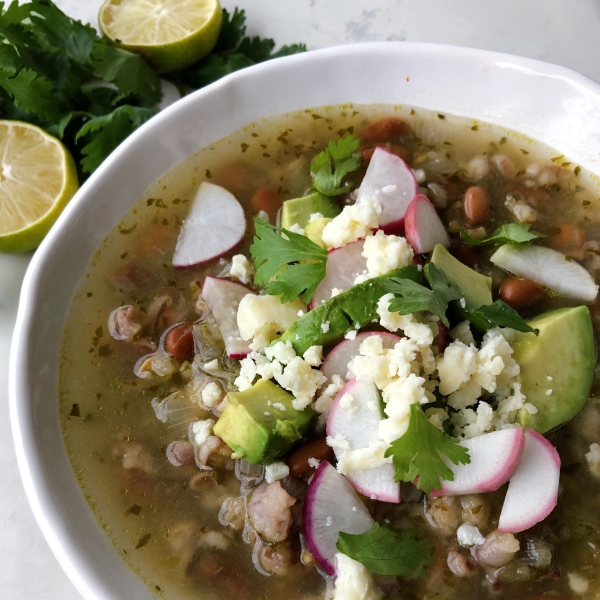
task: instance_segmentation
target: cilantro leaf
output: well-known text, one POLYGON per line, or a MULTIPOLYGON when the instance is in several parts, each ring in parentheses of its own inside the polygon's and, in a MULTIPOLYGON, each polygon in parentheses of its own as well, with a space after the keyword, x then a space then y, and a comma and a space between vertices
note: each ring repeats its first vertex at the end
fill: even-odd
POLYGON ((114 149, 139 126, 156 114, 157 110, 126 105, 119 107, 110 114, 90 119, 79 131, 76 137, 77 141, 90 135, 95 134, 82 149, 83 159, 81 163, 84 171, 89 173, 95 170, 114 149))
POLYGON ((389 310, 403 315, 419 311, 428 311, 438 316, 448 328, 449 322, 446 316, 449 302, 460 298, 462 294, 456 285, 447 278, 432 262, 425 266, 425 274, 432 289, 406 279, 392 278, 382 283, 386 290, 400 296, 391 300, 389 310))
POLYGON ((231 15, 226 9, 223 9, 223 19, 221 29, 217 43, 214 49, 214 53, 218 54, 226 52, 232 52, 236 50, 244 38, 246 31, 246 18, 245 11, 236 7, 231 15))
POLYGON ((511 223, 505 223, 498 228, 487 238, 479 240, 474 238, 468 234, 466 230, 462 229, 460 231, 461 238, 467 245, 480 246, 491 244, 515 243, 515 244, 528 242, 534 239, 546 237, 544 234, 534 231, 530 231, 531 224, 511 223))
POLYGON ((422 489, 428 494, 435 489, 439 489, 441 480, 453 481, 454 475, 447 462, 467 464, 471 462, 467 449, 460 445, 458 440, 444 433, 431 424, 418 404, 411 404, 409 425, 407 431, 401 437, 394 441, 385 453, 385 457, 391 456, 396 470, 396 481, 414 482, 417 488, 422 489))
POLYGON ((313 179, 313 185, 316 190, 326 196, 334 196, 348 192, 351 188, 348 183, 342 185, 342 181, 345 176, 357 169, 360 163, 360 155, 356 152, 360 143, 353 135, 340 139, 337 143, 330 141, 326 149, 317 155, 311 163, 311 171, 313 179))
POLYGON ((14 102, 16 106, 27 112, 34 113, 47 120, 53 120, 58 116, 59 111, 54 93, 55 89, 50 81, 33 70, 23 69, 17 73, 4 70, 0 70, 0 86, 10 97, 14 102))
POLYGON ((398 576, 409 579, 417 579, 425 575, 425 569, 432 563, 431 554, 431 548, 427 540, 417 540, 414 530, 405 530, 401 534, 397 534, 388 527, 374 523, 370 530, 361 534, 352 534, 340 532, 337 543, 337 548, 340 552, 361 563, 370 570, 380 575, 398 576))
POLYGON ((493 326, 508 327, 518 331, 526 333, 529 332, 539 335, 539 330, 529 326, 523 318, 519 315, 517 311, 501 300, 497 300, 490 305, 485 305, 476 310, 470 310, 466 309, 467 316, 473 316, 482 318, 493 326))
POLYGON ((316 288, 325 275, 327 252, 308 238, 284 229, 280 230, 289 238, 287 239, 277 234, 272 227, 262 220, 255 220, 256 234, 250 250, 256 268, 255 283, 260 286, 265 285, 264 293, 271 295, 281 295, 281 303, 293 301, 299 296, 304 304, 308 304, 312 298, 316 288))

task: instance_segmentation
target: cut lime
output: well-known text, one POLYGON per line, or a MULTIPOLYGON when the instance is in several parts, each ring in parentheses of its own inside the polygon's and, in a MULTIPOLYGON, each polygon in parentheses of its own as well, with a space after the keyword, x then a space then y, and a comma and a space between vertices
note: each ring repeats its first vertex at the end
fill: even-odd
POLYGON ((49 135, 39 128, 23 122, 0 120, 0 251, 16 253, 30 251, 38 246, 78 188, 77 170, 74 160, 60 141, 49 135))
POLYGON ((99 24, 102 31, 113 43, 128 50, 141 54, 159 73, 163 73, 182 69, 194 63, 209 53, 216 44, 222 24, 222 11, 218 0, 106 0, 99 12, 99 24))

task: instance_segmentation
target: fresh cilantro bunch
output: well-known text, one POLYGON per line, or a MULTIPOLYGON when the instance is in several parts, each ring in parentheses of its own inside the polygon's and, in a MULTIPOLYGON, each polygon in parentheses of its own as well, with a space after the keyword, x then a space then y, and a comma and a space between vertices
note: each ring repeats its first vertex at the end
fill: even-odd
POLYGON ((326 148, 311 161, 311 172, 313 180, 313 188, 325 196, 336 196, 347 192, 351 190, 349 183, 342 184, 343 179, 350 173, 356 170, 360 164, 360 154, 356 152, 360 143, 354 136, 350 135, 341 139, 336 143, 331 140, 326 148))
POLYGON ((385 457, 392 457, 393 463, 396 469, 396 481, 415 482, 416 488, 423 489, 428 495, 435 489, 439 489, 441 480, 453 481, 454 477, 453 472, 443 458, 457 465, 470 463, 470 459, 467 449, 459 444, 458 440, 441 431, 430 422, 418 404, 411 404, 409 425, 407 430, 401 437, 394 441, 385 453, 385 457))
POLYGON ((432 562, 431 557, 431 548, 427 540, 417 540, 414 530, 405 530, 401 534, 397 534, 388 527, 374 523, 370 530, 361 534, 352 534, 340 532, 337 543, 337 547, 340 552, 361 563, 370 570, 380 575, 402 577, 408 579, 417 579, 425 575, 426 569, 432 562))
POLYGON ((300 296, 303 303, 308 304, 312 298, 317 286, 325 276, 327 255, 327 251, 322 248, 303 235, 291 232, 285 229, 280 230, 286 237, 278 235, 273 226, 258 218, 255 222, 256 235, 250 250, 255 266, 255 284, 261 286, 265 285, 264 293, 271 295, 281 295, 281 303, 290 302, 300 296))
MULTIPOLYGON (((146 61, 138 55, 113 46, 90 26, 68 17, 50 0, 33 0, 20 5, 14 0, 9 4, 0 0, 0 118, 25 121, 39 126, 62 140, 76 160, 81 178, 94 171, 103 161, 128 135, 158 112, 162 95, 160 79, 146 61)), ((274 40, 245 37, 245 12, 237 8, 231 16, 225 9, 222 30, 216 47, 212 54, 180 73, 169 75, 183 93, 204 86, 229 73, 258 62, 306 50, 303 45, 286 46, 274 53, 274 40)))

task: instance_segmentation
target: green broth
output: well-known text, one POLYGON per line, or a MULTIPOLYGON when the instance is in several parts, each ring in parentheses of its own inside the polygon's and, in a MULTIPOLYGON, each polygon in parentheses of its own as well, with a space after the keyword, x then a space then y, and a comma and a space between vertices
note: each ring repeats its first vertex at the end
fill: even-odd
MULTIPOLYGON (((157 419, 150 402, 155 397, 162 398, 182 386, 181 376, 167 382, 149 383, 134 377, 133 366, 149 350, 112 340, 106 322, 113 308, 132 304, 145 316, 156 299, 168 294, 180 321, 194 317, 194 299, 206 274, 218 275, 226 268, 230 255, 203 269, 177 272, 170 263, 181 222, 197 187, 206 180, 229 189, 243 205, 250 221, 256 214, 249 201, 260 186, 276 188, 283 199, 301 196, 310 187, 309 160, 332 139, 361 130, 367 124, 389 115, 406 119, 415 134, 404 144, 413 156, 412 168, 421 166, 414 158, 436 151, 440 159, 464 163, 475 154, 501 152, 512 158, 521 179, 532 162, 564 168, 564 178, 542 190, 548 197, 538 204, 535 230, 551 235, 559 224, 572 223, 584 230, 589 240, 599 239, 598 193, 595 180, 551 149, 513 133, 470 120, 408 107, 368 106, 342 106, 300 112, 261 121, 207 147, 156 181, 98 248, 72 302, 64 332, 60 378, 60 411, 65 441, 76 475, 91 507, 121 557, 158 596, 168 598, 324 599, 326 583, 313 564, 298 563, 286 575, 266 577, 255 570, 251 548, 240 532, 220 525, 217 515, 223 499, 239 495, 239 481, 232 472, 224 472, 218 483, 210 477, 199 489, 191 489, 189 481, 198 471, 195 466, 173 467, 164 455, 169 442, 187 436, 187 426, 171 428, 157 419), (154 467, 154 476, 122 469, 113 453, 123 441, 143 444, 154 467), (189 532, 197 550, 181 548, 172 540, 189 532), (213 531, 222 549, 203 547, 200 540, 213 531), (204 570, 208 558, 218 561, 219 574, 209 578, 204 570)), ((591 581, 587 597, 596 597, 600 527, 600 482, 590 475, 584 455, 593 440, 584 430, 586 415, 582 415, 550 437, 561 453, 563 469, 558 507, 548 519, 520 538, 542 536, 556 548, 555 565, 529 581, 503 584, 498 592, 505 598, 536 599, 544 592, 558 593, 555 598, 578 597, 569 589, 566 574, 575 570, 591 581)), ((407 599, 495 597, 481 568, 473 578, 454 578, 445 565, 445 554, 455 540, 430 530, 420 501, 404 502, 398 506, 367 503, 379 521, 389 520, 394 527, 415 526, 433 541, 435 564, 426 580, 402 583, 386 597, 407 599)), ((486 225, 488 234, 511 216, 500 201, 506 193, 506 180, 493 172, 484 181, 493 198, 492 218, 486 225)), ((460 171, 454 193, 440 213, 455 241, 462 225, 460 171)), ((491 275, 496 289, 503 276, 488 260, 490 249, 470 251, 480 272, 491 275)), ((549 297, 541 304, 522 313, 526 316, 575 303, 563 298, 549 297)), ((503 495, 500 491, 487 497, 491 510, 489 532, 498 517, 503 495)), ((237 252, 247 253, 253 231, 251 227, 237 252)), ((190 420, 211 416, 199 408, 190 410, 190 420)), ((359 181, 364 170, 353 176, 359 181)))

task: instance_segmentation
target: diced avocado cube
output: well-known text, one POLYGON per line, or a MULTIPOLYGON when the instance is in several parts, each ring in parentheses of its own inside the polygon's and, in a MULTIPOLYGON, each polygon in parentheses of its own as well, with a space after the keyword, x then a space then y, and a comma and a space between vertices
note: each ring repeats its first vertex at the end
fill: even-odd
POLYGON ((294 224, 304 229, 309 223, 311 215, 319 213, 324 217, 332 218, 340 214, 341 210, 337 202, 317 192, 310 194, 310 195, 285 201, 283 204, 281 216, 281 227, 288 229, 294 224))
POLYGON ((521 391, 526 397, 526 401, 537 408, 537 414, 531 414, 524 408, 519 411, 519 421, 522 426, 544 433, 570 420, 578 414, 588 399, 596 358, 593 329, 589 311, 585 305, 573 308, 566 308, 545 313, 527 322, 531 327, 539 329, 539 334, 515 332, 514 357, 521 369, 517 379, 521 384, 521 391))
POLYGON ((437 244, 434 249, 431 258, 431 262, 440 270, 445 274, 448 279, 457 285, 464 297, 467 309, 478 310, 481 306, 492 304, 491 284, 492 282, 490 278, 478 273, 462 263, 450 254, 444 246, 437 244))
POLYGON ((312 345, 324 345, 338 340, 351 330, 361 328, 378 318, 377 307, 379 299, 388 292, 381 285, 381 281, 395 277, 409 279, 422 284, 423 279, 416 266, 410 266, 369 280, 354 286, 316 307, 303 316, 287 329, 281 337, 279 341, 290 342, 297 355, 302 356, 312 345))
POLYGON ((237 456, 255 464, 268 464, 281 457, 306 433, 316 414, 310 407, 298 412, 292 405, 293 396, 269 380, 261 380, 243 392, 232 392, 227 395, 228 403, 214 427, 214 433, 224 441, 234 452, 237 456))

